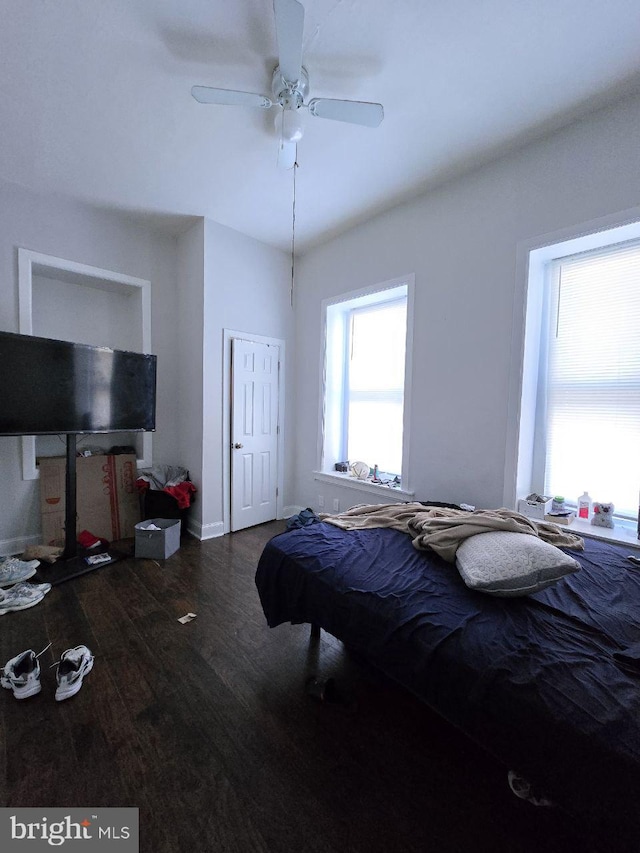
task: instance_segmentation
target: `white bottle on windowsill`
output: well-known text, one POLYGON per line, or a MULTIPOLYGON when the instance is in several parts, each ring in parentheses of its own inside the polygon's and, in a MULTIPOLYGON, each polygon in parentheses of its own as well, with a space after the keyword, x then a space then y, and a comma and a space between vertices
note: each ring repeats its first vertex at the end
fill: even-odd
POLYGON ((588 493, 586 491, 577 499, 577 518, 584 520, 589 520, 591 513, 592 501, 588 493))

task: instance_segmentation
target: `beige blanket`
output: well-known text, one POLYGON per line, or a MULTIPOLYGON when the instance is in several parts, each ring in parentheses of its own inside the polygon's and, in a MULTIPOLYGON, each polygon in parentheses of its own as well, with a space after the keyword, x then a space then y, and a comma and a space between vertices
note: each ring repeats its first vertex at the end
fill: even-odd
POLYGON ((558 525, 542 522, 535 522, 523 515, 508 509, 466 511, 453 509, 427 507, 417 502, 403 504, 360 505, 337 515, 321 514, 322 520, 346 530, 380 527, 389 527, 411 535, 414 547, 418 549, 432 549, 450 563, 454 563, 457 547, 467 538, 477 534, 494 531, 517 532, 536 536, 554 546, 580 550, 584 548, 583 539, 563 529, 558 525))

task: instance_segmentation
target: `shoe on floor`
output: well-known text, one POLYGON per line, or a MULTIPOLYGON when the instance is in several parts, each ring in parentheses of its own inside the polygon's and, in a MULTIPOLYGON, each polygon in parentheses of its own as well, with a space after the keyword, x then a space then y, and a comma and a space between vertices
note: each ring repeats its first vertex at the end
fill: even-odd
POLYGON ((540 807, 551 807, 555 804, 546 797, 535 792, 533 786, 523 777, 513 771, 508 771, 508 783, 511 790, 518 798, 525 800, 535 806, 540 807))
POLYGON ((74 648, 66 650, 62 655, 58 665, 57 674, 57 688, 54 696, 57 701, 62 701, 76 694, 81 688, 84 676, 92 670, 94 658, 89 649, 84 645, 80 645, 74 648))
POLYGON ((0 616, 9 612, 27 609, 39 603, 51 588, 51 584, 30 584, 21 582, 6 590, 0 590, 0 616))
POLYGON ((22 581, 26 580, 34 575, 39 564, 39 560, 26 561, 22 561, 14 557, 10 557, 0 561, 0 588, 8 587, 22 581))
POLYGON ((0 685, 7 689, 11 689, 16 699, 24 699, 39 693, 41 689, 40 674, 40 664, 34 651, 30 649, 21 653, 7 662, 4 667, 0 676, 0 685))
POLYGON ((31 583, 21 582, 16 584, 6 592, 21 591, 25 592, 34 591, 38 591, 44 596, 50 591, 52 587, 51 583, 46 582, 40 583, 31 583))

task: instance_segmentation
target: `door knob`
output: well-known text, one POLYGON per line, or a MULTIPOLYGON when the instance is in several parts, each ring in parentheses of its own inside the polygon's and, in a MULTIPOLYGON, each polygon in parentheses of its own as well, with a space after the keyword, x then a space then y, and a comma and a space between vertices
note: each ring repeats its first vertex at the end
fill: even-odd
POLYGON ((243 444, 241 443, 236 442, 233 446, 235 449, 239 449, 243 448, 243 444))

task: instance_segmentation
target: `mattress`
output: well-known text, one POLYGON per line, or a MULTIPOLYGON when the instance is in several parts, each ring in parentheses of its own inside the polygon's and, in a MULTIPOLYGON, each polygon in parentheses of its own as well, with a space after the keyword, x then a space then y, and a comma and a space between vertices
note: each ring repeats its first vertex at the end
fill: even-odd
POLYGON ((389 529, 345 531, 326 523, 318 523, 275 536, 265 547, 256 572, 256 583, 267 622, 272 628, 283 623, 315 623, 354 649, 511 768, 535 783, 552 799, 577 815, 603 822, 632 845, 640 838, 640 569, 625 558, 630 549, 586 538, 584 552, 570 552, 582 569, 540 592, 519 598, 496 598, 467 588, 454 567, 431 552, 415 550, 408 535, 389 529))

